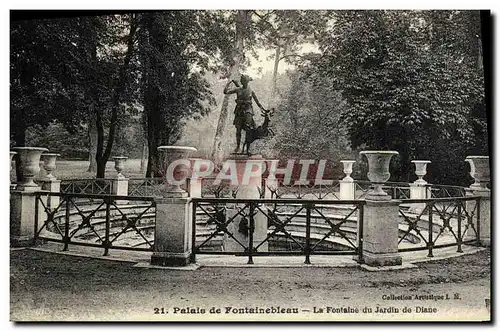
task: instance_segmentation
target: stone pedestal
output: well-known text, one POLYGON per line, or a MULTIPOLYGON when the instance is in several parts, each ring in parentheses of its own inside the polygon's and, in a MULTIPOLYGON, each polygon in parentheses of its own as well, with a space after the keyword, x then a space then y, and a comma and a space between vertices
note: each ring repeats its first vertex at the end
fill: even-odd
POLYGON ((355 200, 355 184, 353 179, 350 175, 352 174, 353 168, 353 164, 357 161, 351 160, 342 160, 340 161, 343 165, 343 170, 346 175, 339 183, 339 196, 340 200, 355 200))
MULTIPOLYGON (((426 199, 430 198, 430 191, 429 187, 425 184, 414 183, 410 183, 409 185, 410 189, 410 199, 426 199)), ((409 211, 416 214, 420 214, 425 208, 425 203, 412 203, 410 206, 409 211)))
MULTIPOLYGON (((41 184, 41 187, 43 191, 47 191, 53 193, 60 193, 60 186, 61 180, 59 180, 54 178, 52 179, 44 179, 40 180, 41 184)), ((50 205, 53 209, 59 205, 60 197, 58 196, 51 196, 49 200, 50 201, 50 205)))
POLYGON ((189 182, 189 194, 191 198, 201 198, 202 196, 202 178, 198 178, 200 177, 196 178, 191 178, 189 182))
POLYGON ((151 264, 162 266, 185 266, 189 264, 191 260, 192 248, 192 242, 191 238, 192 232, 192 227, 190 199, 185 192, 182 197, 165 197, 155 199, 156 203, 156 217, 155 232, 154 251, 151 257, 151 264))
MULTIPOLYGON (((60 193, 60 185, 61 181, 56 179, 55 177, 47 177, 40 180, 41 186, 42 191, 53 193, 60 193)), ((42 195, 40 198, 44 204, 47 208, 54 209, 59 206, 60 200, 60 196, 42 195)), ((42 205, 40 203, 39 208, 39 227, 41 227, 43 222, 46 220, 47 215, 42 205)))
MULTIPOLYGON (((124 196, 128 196, 128 183, 129 179, 122 176, 123 177, 118 177, 113 179, 111 185, 111 194, 114 195, 124 196)), ((126 204, 129 202, 126 200, 116 200, 115 203, 118 204, 126 204)))
MULTIPOLYGON (((236 156, 225 162, 234 162, 237 173, 238 182, 237 199, 259 199, 262 186, 263 160, 262 156, 258 155, 248 156, 247 155, 236 156)), ((253 235, 255 246, 266 238, 267 234, 267 217, 258 210, 254 218, 255 227, 253 235)), ((235 238, 243 244, 248 245, 249 238, 247 232, 243 233, 240 230, 240 222, 244 221, 244 217, 239 214, 228 226, 228 230, 233 234, 235 238)), ((243 252, 244 248, 226 234, 223 242, 224 250, 234 252, 243 252)), ((229 218, 233 217, 237 212, 237 208, 233 209, 228 209, 227 216, 229 218)), ((263 253, 268 250, 268 242, 260 246, 258 250, 263 253)), ((244 214, 246 217, 248 226, 250 223, 249 212, 249 208, 246 208, 244 214)), ((261 209, 265 211, 264 205, 261 205, 261 209)), ((244 207, 241 203, 238 208, 244 207)))
POLYGON ((340 188, 340 192, 339 194, 340 200, 354 200, 355 198, 355 184, 353 180, 349 176, 350 180, 350 181, 345 178, 339 182, 340 188))
MULTIPOLYGON (((481 197, 479 209, 480 216, 479 223, 479 231, 480 245, 488 247, 491 245, 491 191, 487 189, 481 188, 477 189, 475 187, 466 189, 466 196, 479 196, 481 197)), ((464 236, 463 240, 473 240, 476 238, 473 230, 469 229, 464 236)), ((474 210, 475 202, 471 201, 466 203, 466 208, 470 214, 474 210)), ((476 227, 477 221, 477 209, 473 217, 473 222, 476 227)))
POLYGON ((398 236, 399 200, 379 201, 367 200, 364 207, 363 228, 363 257, 364 263, 370 266, 390 266, 402 264, 402 259, 398 251, 398 236))
MULTIPOLYGON (((16 152, 11 151, 10 154, 10 171, 12 171, 12 166, 13 156, 17 154, 16 152)), ((11 190, 15 188, 16 186, 16 184, 11 181, 10 184, 10 188, 11 190)))
MULTIPOLYGON (((10 200, 10 241, 12 246, 28 246, 33 244, 33 242, 35 231, 35 193, 41 189, 30 188, 29 190, 15 190, 11 191, 10 200)), ((39 219, 39 227, 43 221, 39 219)))

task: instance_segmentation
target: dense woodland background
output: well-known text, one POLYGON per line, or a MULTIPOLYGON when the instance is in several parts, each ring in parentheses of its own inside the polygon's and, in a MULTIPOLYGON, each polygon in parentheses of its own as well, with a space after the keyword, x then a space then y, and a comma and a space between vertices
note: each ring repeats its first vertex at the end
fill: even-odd
MULTIPOLYGON (((273 51, 274 70, 253 78, 251 85, 265 107, 277 109, 271 123, 276 136, 257 142, 253 148, 268 157, 284 159, 297 158, 327 159, 337 166, 329 170, 332 177, 340 179, 339 159, 357 159, 354 176, 366 170, 358 152, 362 149, 392 149, 401 153, 393 162, 393 180, 415 180, 411 159, 430 159, 427 178, 432 183, 468 184, 468 168, 464 160, 467 155, 488 155, 487 113, 485 107, 482 35, 479 11, 407 11, 239 10, 235 11, 172 11, 22 20, 11 20, 11 85, 10 134, 12 146, 43 146, 61 154, 64 159, 89 159, 89 171, 104 178, 105 163, 115 154, 144 159, 143 169, 146 176, 157 175, 157 146, 180 144, 197 147, 199 156, 220 161, 235 148, 233 120, 234 96, 224 96, 222 92, 227 80, 237 78, 251 66, 250 55, 257 57, 262 49, 273 51), (303 44, 313 44, 318 51, 306 54, 300 51, 303 44), (284 72, 279 68, 285 63, 292 66, 284 72)), ((256 115, 257 124, 263 120, 256 115)))

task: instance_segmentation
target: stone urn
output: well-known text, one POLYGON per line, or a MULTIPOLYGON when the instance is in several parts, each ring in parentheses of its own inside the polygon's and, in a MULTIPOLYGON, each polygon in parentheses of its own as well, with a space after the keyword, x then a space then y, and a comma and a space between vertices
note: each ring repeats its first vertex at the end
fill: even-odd
MULTIPOLYGON (((12 171, 12 164, 13 156, 17 154, 16 152, 10 151, 10 171, 12 171)), ((15 187, 16 186, 13 182, 12 184, 12 176, 11 174, 10 183, 10 187, 11 189, 15 187)))
POLYGON ((469 187, 473 188, 487 190, 486 184, 490 181, 490 173, 489 160, 489 156, 467 156, 465 160, 467 162, 470 164, 470 173, 471 177, 473 177, 475 182, 469 187))
POLYGON ((416 168, 415 173, 416 174, 418 178, 415 182, 415 184, 422 185, 424 185, 428 183, 422 178, 426 175, 427 171, 426 168, 429 163, 431 163, 431 161, 427 160, 414 160, 410 163, 414 163, 416 168))
POLYGON ((117 156, 113 157, 113 159, 115 162, 115 167, 114 167, 117 172, 117 178, 125 178, 125 177, 122 173, 123 169, 124 171, 124 166, 125 162, 127 159, 127 157, 121 156, 117 156))
POLYGON ((51 179, 55 179, 55 177, 52 173, 56 168, 56 160, 60 155, 61 154, 53 153, 45 153, 41 155, 41 157, 43 161, 43 167, 47 173, 46 178, 51 179))
POLYGON ((10 170, 12 170, 12 164, 13 156, 17 154, 16 152, 10 151, 10 170))
POLYGON ((343 164, 343 171, 346 176, 346 177, 343 178, 342 181, 347 182, 353 182, 353 178, 349 175, 351 175, 353 171, 353 164, 357 161, 351 160, 343 160, 339 161, 343 164))
POLYGON ((181 187, 181 183, 171 183, 172 179, 175 179, 177 181, 182 181, 189 177, 190 173, 190 169, 191 163, 189 159, 192 153, 197 152, 196 148, 192 147, 184 146, 159 146, 158 150, 162 155, 161 159, 163 162, 161 171, 163 176, 166 177, 167 189, 167 193, 186 193, 181 187), (169 165, 176 160, 185 160, 185 162, 179 164, 173 169, 171 169, 172 173, 169 175, 169 165))
POLYGON ((49 150, 47 148, 35 147, 14 147, 13 149, 19 156, 19 168, 17 187, 18 190, 29 190, 34 188, 38 188, 38 186, 33 180, 35 176, 39 173, 40 169, 40 158, 43 152, 47 152, 49 150))
POLYGON ((390 177, 389 167, 392 156, 400 154, 396 151, 363 151, 359 153, 366 156, 368 161, 368 172, 367 176, 370 181, 375 184, 373 190, 369 192, 367 198, 373 200, 390 200, 391 198, 387 193, 382 190, 383 183, 388 181, 390 177))

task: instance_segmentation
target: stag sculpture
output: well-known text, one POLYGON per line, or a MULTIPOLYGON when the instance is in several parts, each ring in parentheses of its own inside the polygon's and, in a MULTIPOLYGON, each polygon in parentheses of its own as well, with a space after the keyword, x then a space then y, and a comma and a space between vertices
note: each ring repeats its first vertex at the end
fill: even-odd
POLYGON ((250 150, 250 146, 255 140, 264 138, 270 136, 274 136, 274 132, 270 127, 270 119, 274 113, 274 108, 268 110, 263 110, 260 115, 264 117, 264 122, 259 126, 257 128, 245 131, 245 140, 243 145, 242 154, 245 154, 245 147, 246 149, 246 154, 251 156, 250 150))

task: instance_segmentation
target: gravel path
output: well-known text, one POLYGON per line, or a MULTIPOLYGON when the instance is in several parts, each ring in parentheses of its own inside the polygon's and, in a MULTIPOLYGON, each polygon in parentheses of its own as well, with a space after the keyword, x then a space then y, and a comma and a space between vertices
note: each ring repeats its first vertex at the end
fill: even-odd
POLYGON ((436 320, 489 320, 489 313, 484 300, 490 299, 490 252, 485 251, 446 260, 420 263, 416 269, 376 272, 369 272, 356 267, 341 268, 202 268, 195 271, 180 271, 136 268, 130 263, 97 260, 89 258, 59 255, 28 250, 11 250, 11 321, 52 320, 292 320, 382 320, 393 319, 404 320, 413 319, 436 320), (428 313, 415 313, 418 307, 424 307, 428 313), (289 309, 289 313, 272 313, 282 308, 289 309), (363 308, 372 308, 372 314, 363 312, 363 308), (411 308, 413 313, 403 312, 404 307, 411 308), (358 313, 348 312, 358 309, 358 313))

